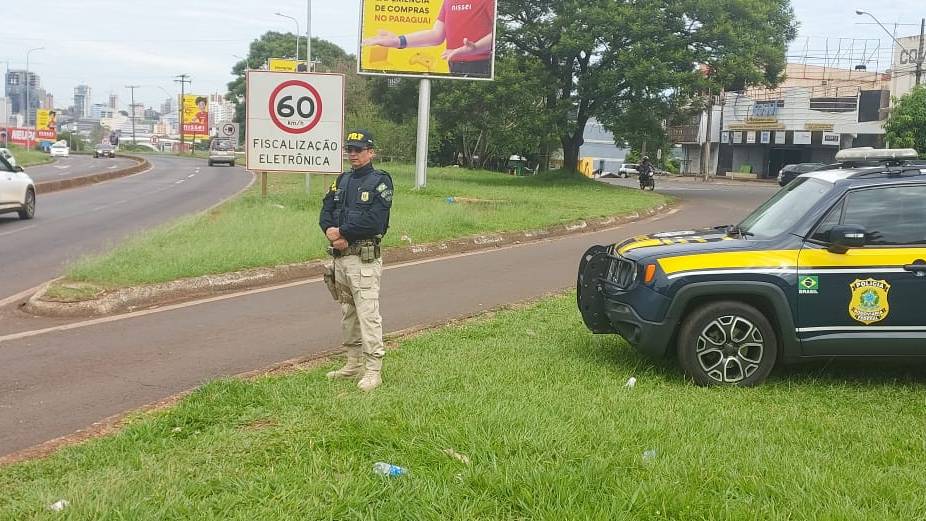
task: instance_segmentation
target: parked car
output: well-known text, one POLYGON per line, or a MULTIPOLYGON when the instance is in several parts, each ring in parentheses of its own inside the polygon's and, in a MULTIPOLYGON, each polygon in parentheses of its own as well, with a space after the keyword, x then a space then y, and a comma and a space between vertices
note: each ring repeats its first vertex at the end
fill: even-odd
POLYGON ((69 157, 69 147, 67 143, 59 143, 61 142, 53 144, 49 149, 50 157, 69 157))
POLYGON ((617 173, 619 177, 626 178, 633 176, 635 177, 638 176, 639 172, 638 170, 639 166, 638 164, 622 164, 617 173))
POLYGON ((922 311, 922 298, 926 285, 926 162, 917 160, 916 150, 847 149, 836 154, 837 165, 796 178, 738 225, 638 236, 610 246, 592 246, 579 262, 577 302, 585 324, 595 334, 619 334, 641 352, 655 357, 675 356, 689 378, 697 384, 750 386, 762 383, 776 364, 816 358, 926 356, 926 315, 922 311))
POLYGON ((0 148, 0 157, 7 160, 13 167, 17 166, 16 160, 12 153, 6 148, 0 148))
POLYGON ((215 140, 210 147, 208 162, 208 166, 213 166, 218 163, 223 163, 233 167, 235 166, 236 156, 235 148, 233 144, 227 141, 219 140, 215 140))
POLYGON ((803 174, 819 170, 827 165, 820 163, 802 163, 800 164, 792 164, 784 166, 780 171, 777 178, 778 183, 780 186, 784 186, 791 182, 796 177, 803 174))
POLYGON ((26 174, 21 166, 14 166, 0 155, 0 213, 18 212, 20 219, 32 219, 35 213, 36 203, 36 193, 34 181, 26 174))
POLYGON ((96 158, 104 157, 115 158, 115 148, 113 145, 106 143, 101 143, 97 145, 94 151, 93 157, 96 158))

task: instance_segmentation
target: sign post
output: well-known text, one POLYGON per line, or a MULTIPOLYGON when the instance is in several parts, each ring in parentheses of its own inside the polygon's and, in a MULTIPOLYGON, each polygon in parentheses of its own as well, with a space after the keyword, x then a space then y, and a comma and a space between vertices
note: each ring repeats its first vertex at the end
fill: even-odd
POLYGON ((341 142, 344 131, 344 76, 340 74, 294 73, 251 70, 247 72, 247 130, 245 146, 247 169, 261 173, 262 195, 266 196, 267 185, 266 172, 304 172, 307 176, 312 173, 332 173, 341 171, 341 142))

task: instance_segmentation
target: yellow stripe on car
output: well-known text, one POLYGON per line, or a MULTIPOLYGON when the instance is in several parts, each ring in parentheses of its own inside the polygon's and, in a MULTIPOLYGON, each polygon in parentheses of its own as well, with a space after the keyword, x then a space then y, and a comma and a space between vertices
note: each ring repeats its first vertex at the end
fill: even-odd
POLYGON ((663 271, 668 275, 690 271, 737 268, 742 269, 755 268, 759 269, 780 268, 797 268, 799 250, 761 250, 759 251, 744 251, 697 254, 659 259, 658 262, 663 271))
POLYGON ((926 259, 926 248, 886 248, 868 247, 866 248, 851 249, 844 254, 836 254, 823 249, 804 249, 800 255, 800 264, 802 269, 815 268, 865 267, 872 267, 883 266, 888 267, 909 265, 916 259, 926 259))

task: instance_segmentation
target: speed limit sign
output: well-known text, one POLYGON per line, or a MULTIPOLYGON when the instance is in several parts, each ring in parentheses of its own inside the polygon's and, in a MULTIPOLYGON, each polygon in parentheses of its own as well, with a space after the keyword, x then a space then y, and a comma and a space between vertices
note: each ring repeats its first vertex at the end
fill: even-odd
POLYGON ((333 173, 341 171, 344 104, 344 76, 339 74, 296 73, 265 71, 247 71, 247 168, 256 171, 275 171, 333 173))

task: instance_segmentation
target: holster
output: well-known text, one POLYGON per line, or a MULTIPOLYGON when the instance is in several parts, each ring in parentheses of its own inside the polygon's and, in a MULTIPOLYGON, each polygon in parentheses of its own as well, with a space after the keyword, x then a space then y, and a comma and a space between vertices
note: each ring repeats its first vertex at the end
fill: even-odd
POLYGON ((336 282, 335 268, 333 263, 326 266, 326 269, 323 277, 326 285, 334 300, 336 301, 340 301, 339 293, 336 282))

